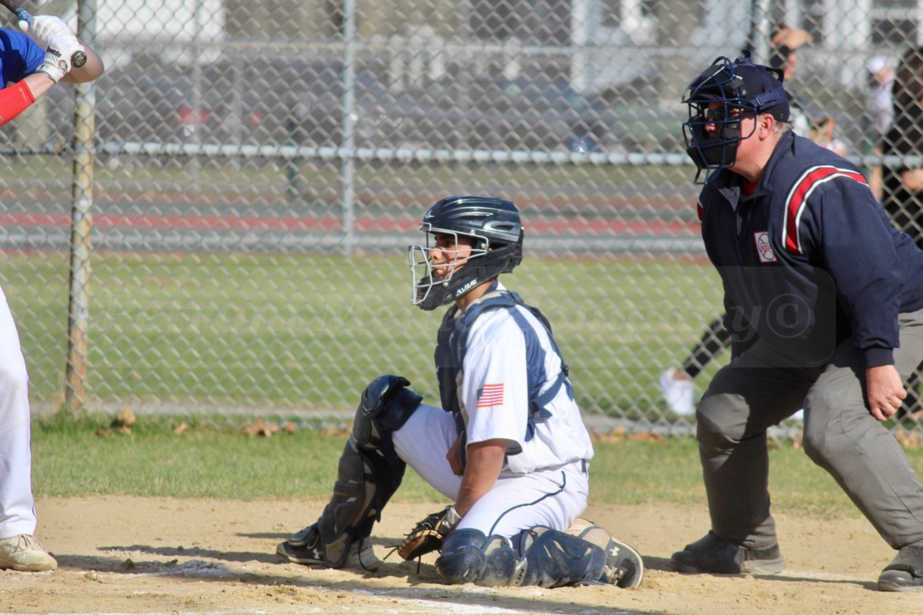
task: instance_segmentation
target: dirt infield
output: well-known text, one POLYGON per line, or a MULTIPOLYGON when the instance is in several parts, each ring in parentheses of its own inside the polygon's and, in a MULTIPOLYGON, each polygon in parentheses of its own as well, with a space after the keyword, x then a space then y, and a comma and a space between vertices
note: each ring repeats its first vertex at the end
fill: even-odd
MULTIPOLYGON (((254 613, 269 614, 341 612, 378 614, 661 613, 706 614, 739 613, 923 613, 923 593, 885 594, 874 590, 874 580, 894 554, 862 518, 828 520, 777 515, 787 570, 773 577, 681 575, 668 570, 669 554, 705 532, 707 511, 670 505, 593 506, 584 514, 635 545, 644 556, 649 571, 641 588, 628 591, 609 586, 552 589, 528 588, 488 589, 470 585, 451 587, 437 584, 431 556, 424 558, 418 574, 416 563, 404 563, 392 554, 377 573, 313 569, 279 561, 274 553, 276 543, 317 516, 322 502, 183 500, 130 497, 44 498, 37 503, 40 522, 38 537, 59 560, 60 569, 47 573, 0 572, 0 611, 22 613, 254 613)), ((382 558, 414 522, 438 506, 393 502, 374 532, 376 553, 382 558)))

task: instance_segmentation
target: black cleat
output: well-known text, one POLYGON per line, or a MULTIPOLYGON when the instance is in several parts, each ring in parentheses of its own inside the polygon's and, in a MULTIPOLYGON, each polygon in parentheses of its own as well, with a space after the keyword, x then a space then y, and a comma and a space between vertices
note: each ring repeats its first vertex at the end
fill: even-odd
POLYGON ((760 574, 775 574, 784 570, 784 560, 777 545, 760 549, 745 547, 724 539, 710 531, 707 535, 695 542, 686 546, 684 550, 674 553, 671 559, 676 571, 686 573, 704 573, 737 574, 745 573, 760 574))
POLYGON ((377 570, 382 562, 375 556, 370 537, 366 537, 350 545, 348 553, 341 567, 326 559, 326 550, 320 542, 320 536, 316 529, 316 524, 305 528, 278 545, 276 551, 284 559, 295 563, 312 566, 337 567, 359 569, 371 572, 377 570))

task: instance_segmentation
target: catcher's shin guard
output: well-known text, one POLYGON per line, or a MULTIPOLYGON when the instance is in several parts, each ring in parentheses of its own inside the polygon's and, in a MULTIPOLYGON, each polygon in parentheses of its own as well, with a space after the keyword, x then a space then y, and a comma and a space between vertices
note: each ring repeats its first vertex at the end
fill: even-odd
POLYGON ((291 537, 286 543, 291 546, 311 550, 313 558, 330 567, 343 567, 352 545, 370 535, 373 523, 380 518, 381 510, 399 486, 405 469, 405 464, 396 454, 391 437, 393 431, 401 427, 420 404, 422 397, 407 387, 409 381, 398 376, 384 375, 373 380, 365 389, 355 416, 353 430, 340 458, 333 496, 316 523, 291 537))
POLYGON ((475 529, 468 528, 452 531, 443 542, 441 553, 435 563, 437 571, 445 582, 455 584, 470 582, 488 586, 520 585, 526 561, 517 555, 508 538, 497 535, 486 537, 484 533, 475 529))
POLYGON ((437 571, 444 581, 451 584, 471 582, 478 582, 486 566, 485 555, 482 549, 487 540, 484 533, 475 529, 457 529, 449 533, 443 542, 440 554, 435 563, 437 571))
POLYGON ((517 554, 508 538, 497 535, 491 535, 487 540, 483 548, 485 556, 485 566, 478 584, 488 586, 498 586, 519 585, 523 584, 523 577, 526 570, 526 560, 517 554))
POLYGON ((519 550, 514 549, 510 539, 496 535, 488 537, 478 530, 470 528, 452 531, 444 541, 440 557, 436 561, 436 568, 443 580, 449 583, 464 583, 469 582, 490 586, 515 585, 536 585, 550 588, 570 585, 597 584, 605 577, 607 556, 603 549, 579 537, 538 525, 520 534, 521 545, 519 550))
POLYGON ((525 573, 521 585, 536 585, 550 588, 571 585, 598 583, 605 574, 606 554, 602 548, 576 536, 542 526, 538 526, 525 531, 523 538, 522 549, 526 560, 525 573))

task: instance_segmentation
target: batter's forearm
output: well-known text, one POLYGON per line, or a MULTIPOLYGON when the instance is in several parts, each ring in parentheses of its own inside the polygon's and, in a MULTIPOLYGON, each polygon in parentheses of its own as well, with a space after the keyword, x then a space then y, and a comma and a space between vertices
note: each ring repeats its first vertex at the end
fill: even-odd
POLYGON ((15 84, 0 90, 0 125, 10 121, 27 108, 38 98, 46 93, 55 83, 51 78, 42 73, 35 73, 28 76, 15 84))

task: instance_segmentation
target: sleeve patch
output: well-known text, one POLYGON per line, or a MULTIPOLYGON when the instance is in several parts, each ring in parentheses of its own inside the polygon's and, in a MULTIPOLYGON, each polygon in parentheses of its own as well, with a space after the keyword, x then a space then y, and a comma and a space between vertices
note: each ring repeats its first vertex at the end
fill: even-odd
POLYGON ((498 383, 496 384, 485 384, 481 390, 478 397, 477 406, 479 408, 489 407, 503 405, 504 393, 504 383, 498 383))

